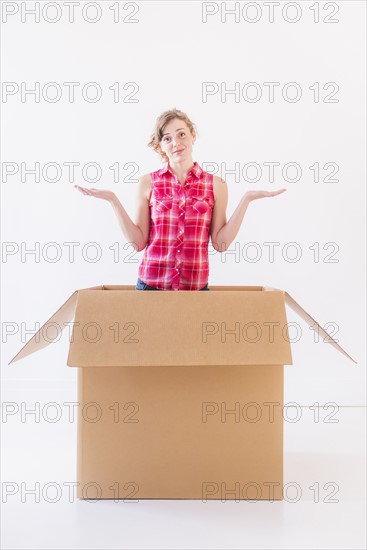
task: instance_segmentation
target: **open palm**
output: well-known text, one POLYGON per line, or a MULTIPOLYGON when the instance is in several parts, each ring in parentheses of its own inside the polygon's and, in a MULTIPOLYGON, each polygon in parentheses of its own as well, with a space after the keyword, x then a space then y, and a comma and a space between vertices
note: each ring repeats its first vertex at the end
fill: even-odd
POLYGON ((83 194, 88 196, 92 196, 96 198, 99 198, 104 200, 111 201, 114 196, 113 192, 108 190, 104 190, 93 188, 89 188, 83 187, 76 185, 74 185, 75 188, 83 194))
POLYGON ((271 197, 278 195, 282 193, 287 190, 284 188, 281 189, 276 191, 264 191, 258 190, 250 191, 246 192, 246 195, 250 201, 255 200, 260 198, 271 197))

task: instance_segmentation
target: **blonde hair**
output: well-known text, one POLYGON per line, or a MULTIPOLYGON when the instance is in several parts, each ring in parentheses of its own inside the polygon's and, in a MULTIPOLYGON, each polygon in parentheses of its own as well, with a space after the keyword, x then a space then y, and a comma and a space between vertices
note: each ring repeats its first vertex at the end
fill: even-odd
POLYGON ((168 161, 168 157, 162 150, 160 146, 160 142, 163 136, 163 131, 168 122, 176 118, 180 119, 186 123, 192 135, 197 134, 196 126, 189 118, 187 114, 175 108, 174 109, 168 110, 159 115, 156 121, 154 129, 149 140, 148 145, 161 156, 162 162, 168 161))

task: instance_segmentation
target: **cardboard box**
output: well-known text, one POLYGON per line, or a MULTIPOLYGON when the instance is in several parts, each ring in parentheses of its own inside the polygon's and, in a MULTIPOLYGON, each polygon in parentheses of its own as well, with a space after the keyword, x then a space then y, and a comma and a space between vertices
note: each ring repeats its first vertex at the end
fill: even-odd
MULTIPOLYGON (((74 318, 67 365, 78 368, 78 388, 77 497, 84 498, 233 500, 250 499, 279 500, 283 498, 283 386, 284 365, 293 365, 287 325, 286 303, 314 328, 316 321, 303 310, 287 292, 263 286, 211 286, 210 292, 137 292, 134 286, 105 285, 76 291, 14 357, 12 363, 48 345, 53 332, 53 339, 74 318)), ((319 333, 349 359, 354 360, 318 325, 319 333)))

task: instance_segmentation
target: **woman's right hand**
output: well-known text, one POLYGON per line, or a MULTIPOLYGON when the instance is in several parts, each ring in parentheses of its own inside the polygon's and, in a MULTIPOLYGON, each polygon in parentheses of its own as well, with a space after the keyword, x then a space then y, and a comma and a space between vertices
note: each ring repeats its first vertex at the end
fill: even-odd
POLYGON ((94 196, 92 197, 98 198, 112 202, 115 197, 115 195, 112 191, 93 188, 89 188, 83 187, 76 185, 74 185, 75 188, 79 190, 82 194, 89 196, 94 196))

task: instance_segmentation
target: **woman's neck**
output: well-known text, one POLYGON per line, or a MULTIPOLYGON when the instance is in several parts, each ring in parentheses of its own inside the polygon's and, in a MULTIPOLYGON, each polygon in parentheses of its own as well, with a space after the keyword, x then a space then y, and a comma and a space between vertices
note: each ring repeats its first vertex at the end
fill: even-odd
POLYGON ((190 160, 192 161, 187 161, 183 163, 179 162, 177 163, 173 162, 169 162, 169 164, 172 170, 180 182, 183 184, 185 183, 187 174, 190 169, 194 166, 194 161, 190 160))

